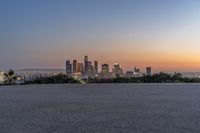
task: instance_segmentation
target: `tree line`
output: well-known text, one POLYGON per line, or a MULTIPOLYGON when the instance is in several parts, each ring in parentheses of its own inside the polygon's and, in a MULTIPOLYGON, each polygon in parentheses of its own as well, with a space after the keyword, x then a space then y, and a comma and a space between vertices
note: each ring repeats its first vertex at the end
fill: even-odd
MULTIPOLYGON (((42 77, 38 77, 31 80, 26 80, 22 83, 20 84, 56 84, 75 83, 200 83, 200 78, 191 78, 183 77, 181 73, 176 73, 172 75, 167 73, 161 72, 159 73, 151 75, 153 76, 148 76, 144 75, 140 77, 119 77, 106 79, 100 78, 95 78, 79 79, 75 79, 64 74, 61 74, 63 73, 54 76, 42 77)), ((15 72, 12 70, 10 70, 6 73, 4 73, 5 80, 4 83, 6 85, 11 85, 16 84, 17 76, 15 76, 15 72)))
POLYGON ((176 73, 172 75, 167 73, 161 72, 150 76, 148 76, 144 75, 140 77, 129 77, 131 78, 125 77, 119 77, 106 79, 100 78, 90 78, 79 80, 81 79, 75 79, 71 77, 69 77, 63 74, 59 74, 55 76, 48 77, 42 78, 38 78, 32 81, 28 81, 24 83, 27 84, 45 84, 64 83, 200 83, 200 79, 198 78, 191 78, 183 77, 181 73, 176 73))

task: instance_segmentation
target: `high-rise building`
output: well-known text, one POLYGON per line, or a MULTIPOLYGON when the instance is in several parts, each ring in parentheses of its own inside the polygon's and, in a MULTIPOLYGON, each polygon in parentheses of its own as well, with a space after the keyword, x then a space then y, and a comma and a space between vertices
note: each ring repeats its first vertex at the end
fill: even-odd
POLYGON ((88 72, 88 56, 85 56, 84 61, 84 72, 87 76, 88 72))
POLYGON ((66 74, 69 75, 72 73, 72 65, 70 64, 70 60, 67 60, 66 63, 66 74))
POLYGON ((134 67, 134 73, 140 73, 140 69, 136 67, 134 67))
POLYGON ((94 73, 97 74, 98 74, 98 61, 95 60, 94 63, 94 73))
POLYGON ((79 73, 83 73, 84 71, 83 63, 78 63, 77 72, 79 73))
POLYGON ((109 71, 109 65, 107 64, 102 64, 101 68, 102 66, 101 71, 100 77, 104 79, 110 79, 114 76, 112 76, 112 72, 109 71))
POLYGON ((90 77, 94 77, 95 73, 94 70, 94 66, 92 64, 89 69, 89 75, 90 77))
POLYGON ((113 75, 116 77, 122 77, 123 75, 123 71, 121 67, 120 68, 120 64, 116 63, 114 63, 114 66, 112 70, 113 71, 113 75))
POLYGON ((146 74, 147 76, 151 76, 152 75, 152 71, 151 67, 146 67, 146 74))
POLYGON ((101 73, 104 74, 108 74, 109 72, 109 65, 107 64, 102 64, 102 68, 101 73))
POLYGON ((93 66, 91 61, 88 61, 87 64, 86 74, 91 77, 94 75, 94 66, 93 66))
POLYGON ((73 60, 73 73, 76 73, 77 71, 77 69, 78 65, 77 60, 73 60))

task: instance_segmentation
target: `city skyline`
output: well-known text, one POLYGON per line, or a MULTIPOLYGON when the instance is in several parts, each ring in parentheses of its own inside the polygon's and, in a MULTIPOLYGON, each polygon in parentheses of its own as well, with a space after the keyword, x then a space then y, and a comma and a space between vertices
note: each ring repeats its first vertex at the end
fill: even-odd
POLYGON ((124 71, 123 67, 118 63, 114 63, 111 67, 110 65, 105 63, 100 65, 101 67, 100 69, 99 64, 99 63, 97 60, 91 61, 88 55, 85 55, 83 61, 84 63, 79 62, 79 60, 73 59, 72 61, 68 59, 66 61, 65 68, 65 74, 70 77, 74 77, 76 79, 85 79, 91 78, 110 79, 118 77, 140 77, 144 75, 150 76, 154 73, 152 73, 152 69, 150 66, 146 67, 146 70, 142 72, 140 68, 134 67, 134 69, 128 71, 124 71))
POLYGON ((200 36, 200 0, 171 0, 167 1, 157 0, 109 0, 111 1, 103 0, 99 1, 85 0, 84 2, 80 0, 71 1, 31 0, 30 1, 22 0, 17 1, 11 0, 2 0, 0 3, 1 16, 0 29, 0 70, 32 68, 65 68, 64 63, 65 59, 74 60, 72 59, 81 60, 84 55, 89 55, 92 60, 97 60, 100 65, 106 63, 111 66, 116 62, 120 63, 125 71, 132 70, 136 66, 144 70, 147 66, 151 66, 156 73, 160 71, 175 72, 193 72, 200 71, 200 36))

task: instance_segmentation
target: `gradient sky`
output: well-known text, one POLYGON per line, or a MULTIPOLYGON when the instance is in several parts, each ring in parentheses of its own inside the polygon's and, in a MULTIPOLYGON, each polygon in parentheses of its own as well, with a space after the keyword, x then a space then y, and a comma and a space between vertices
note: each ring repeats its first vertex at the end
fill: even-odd
POLYGON ((87 54, 91 60, 97 59, 100 63, 107 63, 111 64, 115 62, 119 63, 127 70, 131 69, 135 66, 143 68, 146 66, 152 66, 155 71, 200 71, 200 0, 0 0, 0 69, 6 69, 11 68, 15 69, 24 68, 64 68, 65 59, 74 59, 83 60, 83 56, 87 54))

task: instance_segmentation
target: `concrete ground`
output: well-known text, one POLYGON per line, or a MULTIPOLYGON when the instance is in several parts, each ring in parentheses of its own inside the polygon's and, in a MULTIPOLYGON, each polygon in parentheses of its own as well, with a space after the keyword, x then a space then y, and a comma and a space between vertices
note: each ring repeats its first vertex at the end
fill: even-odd
POLYGON ((87 84, 83 85, 71 84, 66 85, 40 85, 18 86, 0 86, 0 133, 200 133, 200 84, 87 84))

